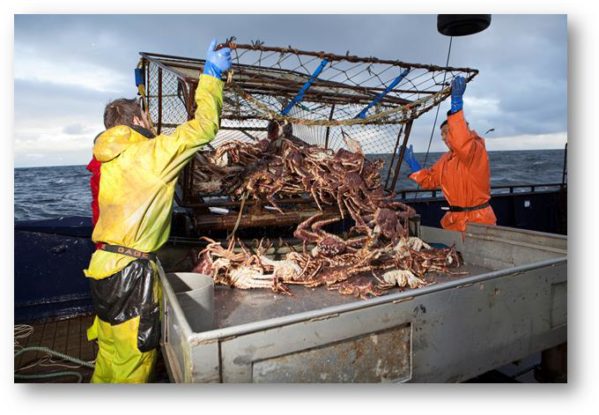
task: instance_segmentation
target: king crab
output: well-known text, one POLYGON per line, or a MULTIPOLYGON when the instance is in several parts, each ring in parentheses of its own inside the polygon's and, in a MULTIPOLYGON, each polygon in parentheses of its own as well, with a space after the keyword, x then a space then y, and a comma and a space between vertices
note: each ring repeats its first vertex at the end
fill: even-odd
MULTIPOLYGON (((205 274, 211 276, 216 283, 222 284, 241 289, 260 288, 270 288, 276 292, 289 293, 286 287, 280 283, 275 273, 269 274, 265 274, 263 265, 261 261, 261 256, 257 255, 250 255, 241 243, 241 251, 236 254, 233 250, 236 241, 232 237, 226 250, 221 244, 207 237, 203 237, 203 239, 209 242, 205 249, 198 254, 199 261, 192 271, 205 274)), ((258 247, 260 253, 263 245, 262 244, 258 247)))
POLYGON ((382 295, 384 291, 369 278, 360 276, 358 276, 349 280, 333 284, 327 288, 331 290, 336 290, 343 295, 349 295, 363 299, 368 299, 368 296, 378 296, 382 295))
POLYGON ((383 283, 381 285, 384 287, 391 287, 395 286, 402 287, 418 288, 426 285, 425 281, 417 277, 411 270, 407 269, 395 269, 397 270, 386 271, 382 276, 383 283))
POLYGON ((326 232, 322 228, 327 225, 338 221, 338 217, 324 220, 319 220, 324 214, 317 214, 301 223, 295 231, 294 236, 304 242, 304 252, 307 243, 312 243, 316 244, 311 253, 313 257, 325 256, 326 257, 333 257, 348 252, 358 252, 357 245, 363 245, 370 239, 366 236, 363 236, 345 240, 336 235, 326 232))

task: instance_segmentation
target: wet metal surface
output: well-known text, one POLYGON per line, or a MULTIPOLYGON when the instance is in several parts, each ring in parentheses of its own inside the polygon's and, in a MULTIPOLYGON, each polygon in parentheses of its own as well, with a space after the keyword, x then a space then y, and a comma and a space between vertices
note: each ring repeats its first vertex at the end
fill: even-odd
POLYGON ((456 246, 469 264, 453 270, 454 274, 428 274, 425 279, 430 285, 417 289, 391 289, 382 296, 364 300, 342 295, 325 287, 311 288, 291 286, 293 296, 280 295, 267 290, 241 290, 218 286, 214 296, 214 330, 193 333, 186 323, 189 319, 180 308, 174 295, 171 291, 169 344, 180 370, 176 381, 200 382, 460 382, 567 341, 567 314, 566 310, 567 272, 565 239, 543 234, 498 227, 471 226, 465 240, 458 233, 423 227, 423 239, 456 246), (177 324, 188 329, 178 331, 177 324))
POLYGON ((411 324, 406 324, 399 327, 372 333, 296 353, 279 356, 253 363, 252 372, 252 381, 257 383, 304 382, 317 383, 338 382, 396 382, 409 379, 411 375, 411 324))
MULTIPOLYGON (((222 328, 305 312, 348 303, 369 301, 349 296, 344 296, 333 290, 329 290, 325 287, 308 288, 301 286, 289 286, 293 296, 278 294, 265 289, 242 290, 219 285, 215 286, 214 299, 214 329, 222 328)), ((430 283, 439 284, 458 279, 482 274, 491 271, 491 269, 467 264, 451 270, 455 272, 467 272, 468 274, 461 276, 453 276, 445 274, 433 273, 427 274, 425 280, 430 283)), ((397 294, 401 290, 397 288, 388 290, 385 295, 397 294)), ((418 289, 402 289, 406 291, 412 291, 417 292, 418 289)))

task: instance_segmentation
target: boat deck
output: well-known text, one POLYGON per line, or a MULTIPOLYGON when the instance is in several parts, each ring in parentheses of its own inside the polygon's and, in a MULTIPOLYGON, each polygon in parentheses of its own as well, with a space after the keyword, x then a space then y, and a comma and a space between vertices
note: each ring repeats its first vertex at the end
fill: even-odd
MULTIPOLYGON (((45 347, 57 352, 85 361, 92 361, 96 358, 97 348, 96 342, 88 342, 86 335, 86 331, 93 321, 93 314, 63 320, 42 322, 30 324, 33 330, 27 337, 16 339, 21 347, 45 347)), ((47 353, 40 351, 27 351, 15 358, 15 373, 26 375, 38 375, 47 376, 53 372, 78 372, 82 377, 82 382, 89 382, 92 374, 92 369, 69 362, 65 362, 54 356, 51 362, 45 357, 47 353)), ((15 378, 15 383, 71 383, 77 381, 77 377, 72 375, 23 379, 15 378)))
MULTIPOLYGON (((31 323, 33 330, 27 337, 15 339, 19 343, 19 347, 46 347, 52 350, 84 361, 91 362, 95 360, 98 349, 97 342, 87 340, 86 330, 92 324, 94 316, 90 314, 59 320, 31 323)), ((58 357, 53 357, 51 362, 47 357, 47 353, 40 351, 28 351, 17 357, 14 362, 15 374, 28 375, 35 375, 40 377, 23 379, 15 378, 15 383, 73 383, 79 381, 77 375, 48 376, 54 372, 76 372, 81 375, 81 383, 89 383, 93 372, 90 368, 62 360, 58 357)), ((169 383, 168 376, 162 355, 159 354, 151 383, 169 383)))
MULTIPOLYGON (((94 361, 97 351, 97 342, 87 342, 86 331, 93 321, 93 315, 86 315, 58 321, 39 322, 32 324, 33 332, 27 337, 19 340, 20 346, 25 347, 37 346, 46 347, 51 349, 85 361, 94 361)), ((490 382, 494 383, 511 382, 521 382, 528 383, 537 381, 533 375, 533 369, 539 365, 540 357, 538 353, 522 362, 516 362, 502 368, 498 371, 494 371, 471 380, 468 382, 490 382)), ((47 366, 43 364, 32 365, 42 359, 45 353, 32 351, 24 353, 15 359, 15 369, 19 374, 36 375, 47 375, 53 372, 74 371, 81 375, 83 383, 89 383, 93 371, 86 367, 69 368, 60 366, 47 366)), ((15 383, 72 383, 78 380, 74 375, 66 375, 33 379, 15 379, 15 383)), ((158 359, 153 382, 158 383, 169 383, 168 375, 161 353, 158 359)))

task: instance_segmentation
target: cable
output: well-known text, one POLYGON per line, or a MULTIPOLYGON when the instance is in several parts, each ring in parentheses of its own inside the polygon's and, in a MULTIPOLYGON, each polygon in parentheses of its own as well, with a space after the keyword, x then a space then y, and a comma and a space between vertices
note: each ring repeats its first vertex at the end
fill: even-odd
POLYGON ((32 379, 43 379, 52 377, 65 376, 76 376, 78 379, 77 383, 82 383, 83 377, 80 373, 72 371, 64 371, 62 372, 54 372, 43 374, 36 374, 30 375, 16 374, 14 375, 15 379, 21 379, 25 380, 32 379))
MULTIPOLYGON (((436 126, 438 115, 440 109, 440 105, 437 105, 437 109, 436 111, 435 118, 430 137, 427 150, 423 164, 422 168, 426 167, 426 163, 428 158, 429 153, 436 126)), ((449 63, 450 56, 452 44, 453 36, 451 36, 448 51, 445 67, 447 67, 449 63)), ((443 81, 442 83, 444 87, 446 79, 447 73, 447 71, 444 71, 443 81)))
POLYGON ((53 350, 46 347, 34 346, 30 347, 26 347, 20 350, 14 354, 14 358, 15 358, 24 353, 28 351, 33 351, 44 352, 58 357, 64 360, 70 361, 79 365, 87 367, 93 370, 95 366, 93 363, 81 360, 53 350))
POLYGON ((25 338, 29 336, 33 333, 34 330, 32 326, 28 325, 20 324, 22 325, 15 325, 14 328, 14 345, 15 349, 19 349, 19 351, 22 347, 19 342, 19 339, 21 339, 25 338))
POLYGON ((19 340, 30 336, 34 330, 32 326, 28 325, 14 325, 14 344, 15 350, 14 357, 15 359, 22 354, 32 351, 47 353, 39 359, 27 365, 15 369, 14 378, 23 380, 40 379, 63 376, 74 376, 78 378, 77 382, 81 383, 83 379, 82 375, 75 371, 64 371, 36 374, 23 374, 15 372, 30 369, 38 365, 44 367, 58 366, 71 369, 75 369, 82 366, 92 369, 95 367, 94 363, 81 360, 53 350, 46 347, 35 346, 25 347, 20 345, 19 340), (52 356, 56 356, 63 360, 69 361, 74 363, 78 366, 70 366, 52 360, 52 356))
POLYGON ((245 205, 245 202, 248 196, 248 192, 245 192, 242 194, 240 207, 238 217, 236 221, 235 225, 230 235, 229 235, 227 239, 230 239, 234 240, 235 232, 236 232, 238 228, 243 214, 243 210, 245 205))

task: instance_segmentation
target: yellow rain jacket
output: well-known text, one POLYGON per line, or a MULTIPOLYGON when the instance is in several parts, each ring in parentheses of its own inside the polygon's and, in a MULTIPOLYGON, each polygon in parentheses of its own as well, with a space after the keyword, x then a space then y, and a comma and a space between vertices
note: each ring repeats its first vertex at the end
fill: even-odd
MULTIPOLYGON (((211 76, 201 75, 195 98, 197 106, 194 119, 182 124, 170 135, 160 135, 150 140, 128 126, 116 126, 102 133, 96 140, 93 150, 94 155, 101 164, 101 183, 98 197, 101 214, 92 234, 92 241, 128 247, 145 252, 156 252, 169 238, 172 207, 176 182, 180 172, 201 146, 211 141, 217 133, 222 106, 223 81, 211 76)), ((111 276, 131 263, 136 258, 96 249, 84 274, 89 278, 102 279, 111 276)))

